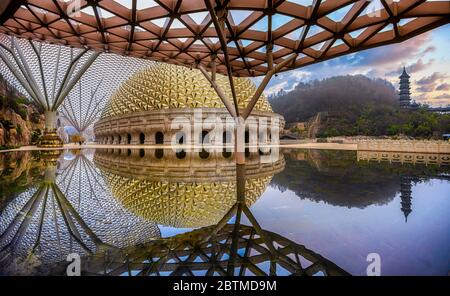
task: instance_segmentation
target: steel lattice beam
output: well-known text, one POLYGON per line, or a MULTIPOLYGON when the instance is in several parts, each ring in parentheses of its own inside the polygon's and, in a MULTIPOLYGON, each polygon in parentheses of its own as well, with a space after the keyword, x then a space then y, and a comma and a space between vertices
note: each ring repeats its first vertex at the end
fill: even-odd
POLYGON ((156 0, 145 6, 141 2, 131 1, 130 8, 114 0, 82 1, 79 13, 72 14, 74 1, 48 0, 25 0, 19 8, 13 9, 7 5, 0 17, 3 21, 0 32, 13 35, 68 45, 81 48, 86 47, 98 51, 110 52, 158 61, 188 65, 200 64, 209 71, 235 76, 265 76, 270 70, 265 51, 268 46, 273 46, 273 66, 279 65, 293 54, 298 54, 294 61, 283 66, 281 71, 297 68, 365 49, 403 41, 429 30, 448 23, 450 19, 450 1, 401 0, 397 1, 387 0, 368 1, 364 0, 311 1, 305 6, 290 0, 250 1, 232 0, 227 1, 199 0, 156 0), (283 22, 277 24, 276 20, 281 18, 283 22))

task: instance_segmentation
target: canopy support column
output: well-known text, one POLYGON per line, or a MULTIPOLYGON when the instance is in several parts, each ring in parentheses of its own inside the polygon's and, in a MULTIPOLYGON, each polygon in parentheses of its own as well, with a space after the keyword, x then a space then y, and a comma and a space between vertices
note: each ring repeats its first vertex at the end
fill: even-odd
POLYGON ((232 103, 230 101, 227 96, 213 78, 213 76, 208 73, 204 67, 200 64, 199 63, 198 68, 209 82, 214 89, 216 93, 219 97, 232 117, 235 118, 237 117, 236 112, 234 108, 232 103))
MULTIPOLYGON (((277 65, 271 69, 269 66, 269 70, 264 77, 263 80, 257 89, 255 93, 251 99, 245 110, 243 111, 242 116, 245 119, 247 119, 263 92, 267 85, 270 81, 274 74, 275 74, 294 60, 298 55, 294 53, 285 60, 277 65)), ((273 62, 272 50, 267 52, 268 60, 268 65, 273 62)))
POLYGON ((229 57, 227 44, 225 30, 225 21, 227 17, 227 11, 226 7, 217 7, 214 9, 209 0, 205 0, 205 4, 210 14, 220 42, 222 51, 224 56, 224 62, 227 69, 227 73, 232 94, 235 110, 236 115, 239 116, 239 108, 235 89, 233 80, 232 69, 229 57))
POLYGON ((75 86, 83 75, 97 58, 100 53, 94 52, 84 61, 82 65, 79 65, 83 56, 88 53, 88 49, 84 49, 74 56, 74 50, 71 48, 70 57, 70 62, 67 69, 61 74, 60 61, 62 57, 60 46, 55 58, 55 64, 53 85, 47 88, 44 66, 42 62, 42 54, 45 47, 41 44, 37 45, 32 41, 19 40, 14 37, 10 37, 10 45, 0 44, 0 57, 8 68, 11 73, 25 90, 31 99, 45 111, 45 128, 44 133, 38 143, 38 147, 49 148, 55 148, 62 147, 64 144, 56 132, 57 109, 75 86), (63 73, 62 82, 57 78, 63 73), (31 50, 27 50, 26 46, 30 46, 31 50), (31 66, 37 66, 38 71, 33 71, 36 67, 31 66))

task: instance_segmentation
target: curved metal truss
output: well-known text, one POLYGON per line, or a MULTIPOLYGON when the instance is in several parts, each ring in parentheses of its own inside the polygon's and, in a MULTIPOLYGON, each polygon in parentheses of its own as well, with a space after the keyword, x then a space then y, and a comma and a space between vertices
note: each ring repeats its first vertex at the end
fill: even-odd
MULTIPOLYGON (((221 276, 246 275, 294 275, 298 276, 321 275, 350 275, 346 271, 327 259, 307 248, 275 233, 261 229, 258 223, 248 208, 244 203, 236 203, 217 225, 206 227, 169 238, 153 240, 147 243, 122 249, 108 250, 82 259, 82 275, 135 275, 148 276, 152 275, 195 276, 208 276, 217 275, 221 276), (250 225, 244 225, 239 222, 243 214, 250 220, 250 225), (226 223, 234 214, 236 218, 233 223, 226 223)), ((68 263, 60 263, 49 273, 57 275, 64 274, 68 263)))
POLYGON ((76 129, 79 133, 83 133, 99 119, 104 108, 108 100, 121 84, 125 80, 136 72, 143 68, 155 64, 151 61, 145 61, 134 58, 120 56, 113 54, 107 54, 105 55, 100 55, 97 60, 80 80, 64 101, 59 110, 59 114, 65 118, 68 123, 76 129))
POLYGON ((252 1, 232 0, 164 0, 144 1, 122 0, 99 0, 95 1, 79 0, 66 1, 58 0, 26 0, 22 1, 8 1, 0 18, 3 22, 0 32, 28 38, 39 39, 81 48, 88 47, 97 51, 111 52, 159 61, 211 67, 213 71, 235 76, 257 76, 269 73, 275 65, 280 66, 279 72, 301 67, 342 55, 373 47, 402 41, 449 22, 450 18, 450 1, 400 0, 256 0, 252 1))
POLYGON ((114 54, 103 54, 97 58, 97 54, 90 51, 22 39, 0 34, 0 53, 4 58, 0 64, 0 73, 21 92, 40 105, 45 110, 59 111, 66 121, 80 132, 86 130, 97 119, 106 102, 105 98, 109 98, 118 85, 136 71, 152 64, 152 62, 119 56, 114 54))
POLYGON ((92 162, 93 152, 85 150, 74 155, 70 153, 63 155, 64 161, 60 162, 59 168, 48 162, 44 180, 39 184, 20 194, 11 201, 7 205, 0 214, 2 218, 0 224, 0 273, 27 274, 45 270, 48 265, 65 259, 70 252, 82 255, 94 254, 103 248, 122 248, 144 242, 150 239, 160 237, 160 231, 156 224, 137 217, 127 211, 109 193, 99 171, 92 162))
POLYGON ((90 91, 86 98, 83 94, 83 80, 79 79, 78 86, 74 92, 68 96, 63 103, 59 114, 66 120, 68 124, 72 126, 80 133, 82 133, 98 119, 103 109, 104 105, 107 100, 106 95, 102 95, 98 94, 98 90, 102 82, 100 81, 94 89, 90 91))
POLYGON ((4 35, 0 35, 0 55, 2 62, 0 65, 0 70, 13 85, 37 104, 45 110, 56 111, 66 97, 81 77, 98 56, 98 53, 89 52, 87 49, 77 49, 26 40, 4 35))

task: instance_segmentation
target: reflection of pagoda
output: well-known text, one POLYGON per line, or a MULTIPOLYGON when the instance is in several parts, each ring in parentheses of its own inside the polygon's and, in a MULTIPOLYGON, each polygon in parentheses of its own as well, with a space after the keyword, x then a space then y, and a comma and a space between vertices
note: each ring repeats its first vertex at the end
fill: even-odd
POLYGON ((410 213, 412 212, 411 205, 411 198, 412 200, 411 193, 412 181, 411 177, 403 176, 401 178, 400 190, 401 204, 401 209, 405 216, 405 222, 407 222, 407 218, 410 213))

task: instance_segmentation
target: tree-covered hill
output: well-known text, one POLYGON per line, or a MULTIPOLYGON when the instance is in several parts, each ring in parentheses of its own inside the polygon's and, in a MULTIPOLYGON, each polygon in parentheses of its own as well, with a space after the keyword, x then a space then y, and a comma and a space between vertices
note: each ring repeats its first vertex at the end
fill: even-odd
POLYGON ((319 112, 326 112, 353 117, 358 115, 366 108, 370 106, 377 108, 384 106, 394 109, 398 106, 398 99, 395 88, 389 82, 379 79, 371 79, 363 75, 349 76, 338 76, 320 80, 315 80, 308 83, 299 83, 292 92, 284 93, 282 92, 275 96, 269 98, 271 104, 275 112, 283 114, 287 122, 306 121, 319 112))
POLYGON ((274 111, 283 115, 288 123, 307 121, 322 111, 326 115, 321 123, 317 137, 366 135, 373 136, 405 134, 409 136, 429 138, 433 136, 437 137, 450 130, 450 115, 445 115, 428 112, 423 108, 405 111, 399 109, 398 96, 393 84, 381 79, 371 79, 363 75, 349 76, 339 76, 298 84, 293 91, 286 93, 282 92, 268 98, 274 111))

